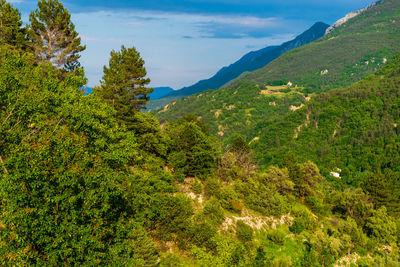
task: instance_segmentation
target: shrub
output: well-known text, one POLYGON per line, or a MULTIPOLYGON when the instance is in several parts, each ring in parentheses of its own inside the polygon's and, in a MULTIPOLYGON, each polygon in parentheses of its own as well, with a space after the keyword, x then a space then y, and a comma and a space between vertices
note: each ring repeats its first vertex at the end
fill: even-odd
POLYGON ((204 187, 204 191, 205 195, 209 198, 212 196, 214 196, 219 199, 220 197, 221 199, 221 184, 218 180, 213 178, 209 178, 205 183, 204 187))
POLYGON ((274 243, 278 245, 283 245, 285 237, 286 237, 286 233, 283 229, 277 228, 279 229, 272 229, 267 232, 267 236, 269 240, 270 240, 274 243))
POLYGON ((252 227, 248 225, 242 221, 238 220, 236 226, 236 235, 241 241, 248 242, 252 241, 253 237, 253 231, 252 227))
POLYGON ((224 220, 224 212, 219 202, 216 198, 212 197, 211 198, 205 204, 203 211, 203 213, 207 219, 216 225, 220 225, 224 220))
POLYGON ((200 183, 197 179, 193 179, 191 183, 191 190, 196 194, 201 194, 202 192, 202 186, 201 181, 200 183))

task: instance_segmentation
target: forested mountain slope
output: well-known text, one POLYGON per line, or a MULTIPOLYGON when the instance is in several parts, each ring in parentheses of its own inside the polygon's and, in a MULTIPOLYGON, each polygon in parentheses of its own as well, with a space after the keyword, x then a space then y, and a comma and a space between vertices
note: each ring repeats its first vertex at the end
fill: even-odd
POLYGON ((149 110, 153 111, 180 99, 185 96, 189 96, 198 93, 202 92, 208 89, 216 89, 221 87, 238 77, 243 73, 256 70, 262 68, 282 54, 290 50, 301 46, 311 42, 323 36, 328 27, 325 23, 317 22, 309 29, 297 37, 293 40, 286 42, 279 46, 269 46, 260 50, 251 52, 242 57, 241 59, 227 67, 222 68, 219 72, 209 79, 203 80, 191 86, 187 87, 171 92, 159 99, 153 99, 146 105, 149 110))
POLYGON ((257 124, 270 121, 299 108, 315 95, 326 90, 352 84, 381 68, 400 48, 400 1, 386 0, 372 7, 339 27, 323 38, 285 53, 262 69, 248 74, 237 79, 225 88, 207 91, 173 102, 154 114, 161 121, 172 121, 189 112, 201 116, 208 125, 213 133, 217 133, 225 139, 231 137, 235 133, 240 133, 247 136, 248 142, 259 136, 254 130, 257 124), (293 86, 286 87, 287 82, 293 86))
POLYGON ((348 88, 333 90, 315 97, 301 109, 286 116, 275 122, 273 120, 257 125, 256 131, 260 139, 253 144, 265 164, 276 164, 282 159, 284 154, 291 150, 303 160, 311 160, 317 163, 326 175, 338 168, 342 170, 342 176, 350 183, 358 183, 369 172, 383 172, 386 168, 400 174, 400 56, 396 56, 385 68, 348 88))

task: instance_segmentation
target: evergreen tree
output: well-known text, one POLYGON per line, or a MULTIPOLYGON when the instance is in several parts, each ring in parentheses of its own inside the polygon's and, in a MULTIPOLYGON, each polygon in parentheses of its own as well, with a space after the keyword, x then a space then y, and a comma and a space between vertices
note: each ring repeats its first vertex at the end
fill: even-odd
POLYGON ((300 165, 298 163, 296 158, 292 151, 289 151, 285 156, 282 162, 282 166, 287 168, 289 172, 289 176, 292 181, 294 182, 295 186, 295 192, 296 190, 298 196, 303 197, 304 197, 305 191, 304 184, 304 175, 300 165))
POLYGON ((237 135, 232 141, 232 143, 230 149, 233 152, 249 153, 250 151, 250 147, 243 137, 241 135, 237 135))
POLYGON ((99 96, 115 108, 117 112, 117 118, 129 126, 131 119, 135 112, 145 108, 144 106, 149 99, 148 95, 154 90, 151 88, 146 88, 145 86, 150 83, 150 79, 145 77, 147 73, 144 66, 145 62, 141 57, 139 52, 133 47, 129 48, 122 46, 119 52, 113 50, 110 55, 109 66, 104 66, 104 75, 101 84, 103 85, 95 90, 99 96))
POLYGON ((10 3, 8 3, 4 0, 0 0, 0 44, 6 44, 17 47, 23 47, 26 43, 25 34, 25 30, 22 26, 21 15, 18 10, 14 8, 10 3))
POLYGON ((40 0, 38 3, 38 9, 32 12, 29 17, 30 23, 28 32, 37 60, 41 61, 50 62, 56 67, 60 69, 65 67, 67 70, 71 70, 70 66, 77 66, 77 60, 81 57, 78 53, 83 51, 86 47, 81 45, 81 40, 76 31, 74 25, 71 21, 71 16, 66 8, 57 0, 40 0))
POLYGON ((377 208, 385 206, 390 213, 398 213, 400 210, 400 201, 398 189, 398 175, 389 169, 385 169, 383 175, 382 173, 372 174, 368 174, 363 185, 364 189, 370 194, 373 201, 377 208))

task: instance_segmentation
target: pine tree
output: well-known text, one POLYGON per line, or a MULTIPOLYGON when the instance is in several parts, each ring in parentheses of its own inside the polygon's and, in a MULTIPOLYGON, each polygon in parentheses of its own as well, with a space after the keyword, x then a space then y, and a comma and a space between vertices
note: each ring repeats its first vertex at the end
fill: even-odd
POLYGON ((22 48, 26 43, 25 30, 22 26, 21 15, 18 10, 14 8, 10 3, 8 3, 4 0, 0 0, 0 44, 7 44, 12 46, 22 48))
POLYGON ((132 121, 133 114, 141 109, 145 109, 144 105, 146 104, 149 99, 148 95, 154 90, 151 88, 146 88, 145 86, 150 83, 150 79, 145 77, 147 73, 144 66, 145 62, 141 57, 139 52, 133 47, 129 48, 122 46, 119 52, 113 50, 110 55, 109 66, 104 66, 104 74, 101 82, 102 86, 95 89, 99 96, 115 108, 117 112, 117 118, 129 127, 132 121))
POLYGON ((282 162, 282 166, 287 168, 289 172, 289 176, 292 181, 294 182, 295 186, 295 192, 296 190, 298 196, 303 197, 304 197, 305 193, 304 182, 304 175, 302 170, 301 167, 292 151, 289 151, 285 156, 282 162))
POLYGON ((398 189, 399 187, 398 182, 398 177, 400 176, 389 169, 385 169, 384 173, 368 174, 363 184, 364 189, 371 195, 373 201, 377 208, 384 206, 387 208, 388 212, 392 214, 395 213, 395 214, 400 212, 400 201, 398 189))
POLYGON ((70 71, 70 66, 80 65, 77 62, 80 57, 78 53, 83 51, 86 47, 81 45, 81 40, 76 31, 74 24, 70 21, 71 16, 69 13, 58 0, 40 0, 38 3, 38 9, 30 13, 30 23, 28 32, 36 57, 40 61, 51 62, 56 67, 60 69, 63 68, 70 71))
POLYGON ((250 151, 250 147, 243 137, 241 135, 237 135, 232 141, 232 143, 230 149, 231 151, 241 153, 249 153, 250 151))

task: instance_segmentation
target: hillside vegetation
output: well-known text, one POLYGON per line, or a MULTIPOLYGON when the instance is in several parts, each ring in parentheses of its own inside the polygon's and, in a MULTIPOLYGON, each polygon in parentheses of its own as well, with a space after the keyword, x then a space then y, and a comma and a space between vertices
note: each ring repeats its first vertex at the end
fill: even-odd
POLYGON ((211 132, 227 142, 238 133, 244 136, 250 141, 257 135, 253 130, 259 122, 268 119, 277 119, 294 110, 302 106, 309 99, 308 94, 304 92, 304 88, 292 88, 285 86, 262 86, 252 83, 243 83, 239 88, 228 88, 220 89, 215 91, 209 90, 195 96, 185 98, 169 104, 163 109, 154 114, 161 121, 173 121, 188 113, 193 113, 201 117, 204 122, 210 127, 211 132))
POLYGON ((400 168, 400 74, 400 57, 396 56, 383 70, 348 88, 333 90, 315 97, 300 110, 288 115, 277 121, 270 121, 257 125, 256 130, 260 139, 254 143, 254 148, 259 152, 264 164, 277 164, 287 151, 291 150, 302 159, 315 161, 322 169, 325 176, 337 168, 342 169, 342 174, 347 182, 352 183, 362 182, 371 172, 383 172, 388 168, 399 174, 400 168))

